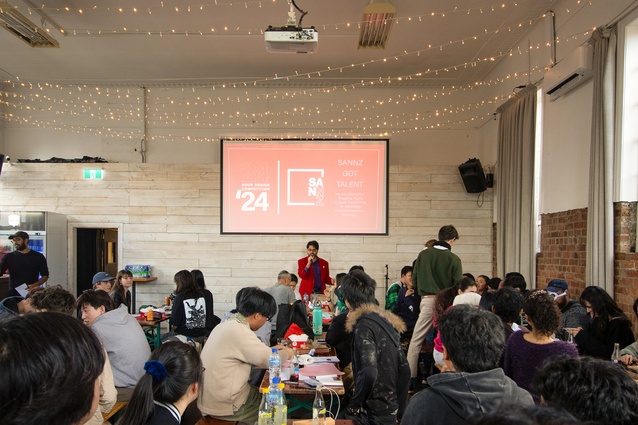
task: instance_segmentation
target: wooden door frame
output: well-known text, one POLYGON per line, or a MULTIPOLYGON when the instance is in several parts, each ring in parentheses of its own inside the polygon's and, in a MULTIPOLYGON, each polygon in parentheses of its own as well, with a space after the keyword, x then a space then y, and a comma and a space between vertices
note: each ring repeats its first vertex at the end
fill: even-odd
POLYGON ((118 270, 120 269, 119 264, 121 264, 122 254, 122 249, 123 241, 122 236, 123 224, 119 223, 72 222, 68 222, 68 279, 67 290, 74 294, 77 293, 77 257, 76 253, 77 247, 77 229, 80 228, 105 229, 116 229, 118 233, 117 249, 118 261, 118 270))

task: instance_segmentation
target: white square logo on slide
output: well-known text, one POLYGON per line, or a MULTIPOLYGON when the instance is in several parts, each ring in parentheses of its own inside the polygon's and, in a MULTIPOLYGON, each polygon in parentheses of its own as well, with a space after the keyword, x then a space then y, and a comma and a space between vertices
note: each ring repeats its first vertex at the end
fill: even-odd
POLYGON ((288 169, 287 176, 287 204, 299 206, 324 206, 324 169, 288 169))

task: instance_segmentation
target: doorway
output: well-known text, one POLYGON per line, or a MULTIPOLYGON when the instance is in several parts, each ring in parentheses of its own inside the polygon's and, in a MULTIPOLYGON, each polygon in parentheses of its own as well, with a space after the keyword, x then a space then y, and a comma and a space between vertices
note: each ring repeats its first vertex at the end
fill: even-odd
POLYGON ((118 228, 76 228, 75 246, 76 268, 75 273, 77 286, 76 291, 78 296, 84 291, 92 288, 92 279, 95 273, 103 271, 114 277, 115 277, 118 271, 119 246, 118 241, 118 228))

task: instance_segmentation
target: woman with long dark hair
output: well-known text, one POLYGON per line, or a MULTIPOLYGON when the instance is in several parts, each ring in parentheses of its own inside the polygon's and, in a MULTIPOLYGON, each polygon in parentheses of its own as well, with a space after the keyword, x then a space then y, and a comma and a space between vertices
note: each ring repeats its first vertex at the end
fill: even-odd
POLYGON ((127 307, 129 314, 136 313, 131 311, 132 302, 131 301, 131 293, 130 289, 133 283, 133 277, 132 272, 123 269, 118 272, 112 289, 111 290, 110 295, 115 305, 115 308, 119 308, 122 303, 127 307))
POLYGON ((146 373, 140 379, 126 408, 117 425, 176 425, 181 423, 181 417, 189 404, 197 398, 203 373, 202 362, 195 348, 188 344, 176 341, 163 344, 153 352, 144 367, 146 373))
POLYGON ((204 276, 202 271, 198 269, 193 269, 191 273, 198 287, 208 296, 210 296, 211 301, 214 301, 212 293, 206 288, 206 285, 204 276))
POLYGON ((588 286, 581 295, 580 301, 592 318, 591 323, 583 328, 570 328, 566 330, 573 335, 581 354, 609 360, 613 352, 614 344, 618 343, 621 348, 628 346, 635 341, 631 327, 631 323, 609 294, 602 288, 595 286, 588 286))
POLYGON ((176 287, 171 317, 169 323, 174 334, 179 334, 194 338, 208 336, 216 324, 213 312, 213 303, 212 294, 204 292, 197 284, 191 272, 187 270, 181 270, 175 274, 174 278, 176 287))

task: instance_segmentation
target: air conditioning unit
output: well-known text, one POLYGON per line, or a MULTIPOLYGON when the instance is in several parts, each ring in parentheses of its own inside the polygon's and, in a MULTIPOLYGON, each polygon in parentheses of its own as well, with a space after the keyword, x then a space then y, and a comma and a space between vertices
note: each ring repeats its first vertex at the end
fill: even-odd
POLYGON ((546 87, 546 93, 550 96, 550 101, 553 101, 572 90, 586 81, 593 75, 593 46, 588 44, 579 47, 549 70, 544 77, 543 86, 546 87))

